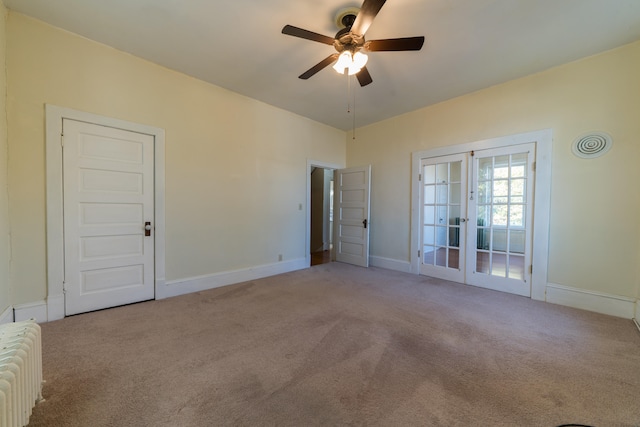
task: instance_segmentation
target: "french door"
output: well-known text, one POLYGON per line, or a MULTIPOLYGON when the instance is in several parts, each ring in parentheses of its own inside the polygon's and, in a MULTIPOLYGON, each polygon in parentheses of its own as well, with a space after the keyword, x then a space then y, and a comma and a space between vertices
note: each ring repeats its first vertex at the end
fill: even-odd
POLYGON ((464 248, 467 231, 465 225, 466 220, 467 166, 467 156, 463 154, 432 158, 423 160, 421 169, 422 191, 422 247, 420 272, 422 274, 460 282, 464 282, 464 268, 466 254, 464 248))
POLYGON ((533 160, 535 156, 535 144, 531 143, 446 156, 423 159, 421 163, 421 246, 420 273, 427 275, 468 284, 527 296, 531 295, 532 217, 533 207, 533 160))

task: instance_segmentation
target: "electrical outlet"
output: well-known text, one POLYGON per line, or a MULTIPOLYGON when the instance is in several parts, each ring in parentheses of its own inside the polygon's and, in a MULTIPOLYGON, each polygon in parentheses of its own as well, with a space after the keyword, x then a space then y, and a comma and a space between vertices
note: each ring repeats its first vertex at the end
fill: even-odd
POLYGON ((301 211, 303 210, 303 204, 301 203, 299 203, 298 210, 301 211))

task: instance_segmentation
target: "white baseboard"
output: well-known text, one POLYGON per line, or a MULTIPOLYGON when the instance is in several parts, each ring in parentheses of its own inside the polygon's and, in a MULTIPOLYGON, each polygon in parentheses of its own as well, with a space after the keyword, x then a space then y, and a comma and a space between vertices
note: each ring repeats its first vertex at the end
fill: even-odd
POLYGON ((370 256, 369 261, 371 266, 397 271, 408 273, 411 273, 411 266, 410 262, 375 256, 370 256))
POLYGON ((551 303, 568 306, 618 317, 630 319, 634 317, 634 312, 637 313, 638 301, 632 298, 581 289, 550 283, 548 283, 546 289, 546 301, 551 303))
POLYGON ((34 318, 38 322, 48 322, 47 309, 47 305, 45 301, 37 301, 37 302, 15 305, 14 308, 14 316, 16 322, 22 321, 34 318))
POLYGON ((294 260, 286 261, 243 269, 184 279, 166 282, 163 286, 159 286, 155 299, 161 299, 206 290, 228 285, 271 276, 302 269, 309 267, 309 261, 306 257, 294 260))
POLYGON ((0 324, 12 323, 14 320, 14 311, 12 306, 8 306, 0 315, 0 324))
MULTIPOLYGON (((156 300, 214 288, 308 268, 310 261, 306 258, 299 259, 209 275, 166 282, 162 280, 156 282, 156 300)), ((629 319, 633 318, 640 319, 640 300, 626 297, 581 289, 552 283, 548 283, 546 289, 546 302, 553 303, 629 319)), ((46 322, 64 318, 64 295, 48 297, 46 302, 42 301, 17 305, 6 309, 0 314, 0 324, 26 320, 34 318, 39 322, 46 322)), ((411 273, 411 266, 409 262, 374 256, 370 256, 370 265, 376 267, 402 272, 411 273)))

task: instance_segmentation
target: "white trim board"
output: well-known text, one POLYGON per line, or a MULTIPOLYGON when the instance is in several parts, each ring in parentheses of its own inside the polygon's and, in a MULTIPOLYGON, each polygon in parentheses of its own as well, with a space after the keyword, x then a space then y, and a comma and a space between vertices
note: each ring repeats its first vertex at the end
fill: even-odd
POLYGON ((594 312, 629 319, 634 318, 634 311, 638 303, 635 299, 616 295, 592 291, 551 283, 547 284, 546 301, 550 303, 562 305, 594 312))
MULTIPOLYGON (((157 299, 166 298, 215 288, 308 268, 306 257, 294 260, 224 272, 203 276, 177 280, 160 284, 157 299)), ((628 319, 640 317, 640 300, 609 294, 575 288, 558 284, 548 283, 546 291, 547 295, 546 302, 628 319)), ((15 307, 15 322, 35 318, 39 322, 51 321, 64 317, 64 298, 57 296, 41 301, 19 305, 15 307)), ((403 272, 411 273, 409 262, 373 256, 370 259, 372 266, 403 272)), ((8 307, 0 316, 0 324, 14 322, 14 307, 8 307)))
POLYGON ((38 301, 34 302, 16 305, 14 307, 14 316, 15 322, 26 321, 24 320, 35 319, 39 323, 46 322, 49 320, 48 317, 47 305, 45 301, 38 301))
POLYGON ((369 258, 371 266, 407 273, 411 273, 411 265, 409 262, 388 258, 370 255, 369 258))
POLYGON ((293 260, 280 262, 242 269, 229 271, 202 276, 166 282, 156 297, 158 299, 182 295, 212 289, 237 283, 239 283, 308 268, 308 260, 306 257, 293 260))
POLYGON ((63 291, 64 265, 63 219, 62 156, 61 136, 63 119, 71 119, 150 135, 154 136, 154 149, 155 163, 154 167, 155 191, 155 286, 156 298, 165 279, 165 135, 164 129, 130 122, 48 104, 45 104, 46 126, 46 207, 47 253, 47 304, 51 304, 48 321, 64 318, 64 295, 63 291))
POLYGON ((0 324, 12 323, 14 320, 14 310, 12 306, 8 306, 0 316, 0 324))
POLYGON ((47 321, 51 321, 64 318, 65 316, 65 304, 64 295, 55 295, 49 296, 46 300, 48 317, 47 321))

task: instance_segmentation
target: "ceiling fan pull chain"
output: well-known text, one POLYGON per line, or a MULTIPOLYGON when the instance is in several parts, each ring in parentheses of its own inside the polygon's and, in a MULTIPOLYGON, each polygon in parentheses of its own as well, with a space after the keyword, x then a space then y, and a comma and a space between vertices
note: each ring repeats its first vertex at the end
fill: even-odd
POLYGON ((352 121, 353 119, 352 126, 352 139, 355 140, 356 138, 356 91, 357 90, 353 89, 353 112, 352 121))
POLYGON ((347 75, 347 113, 351 113, 350 92, 351 94, 351 80, 350 76, 346 73, 344 74, 347 75))

